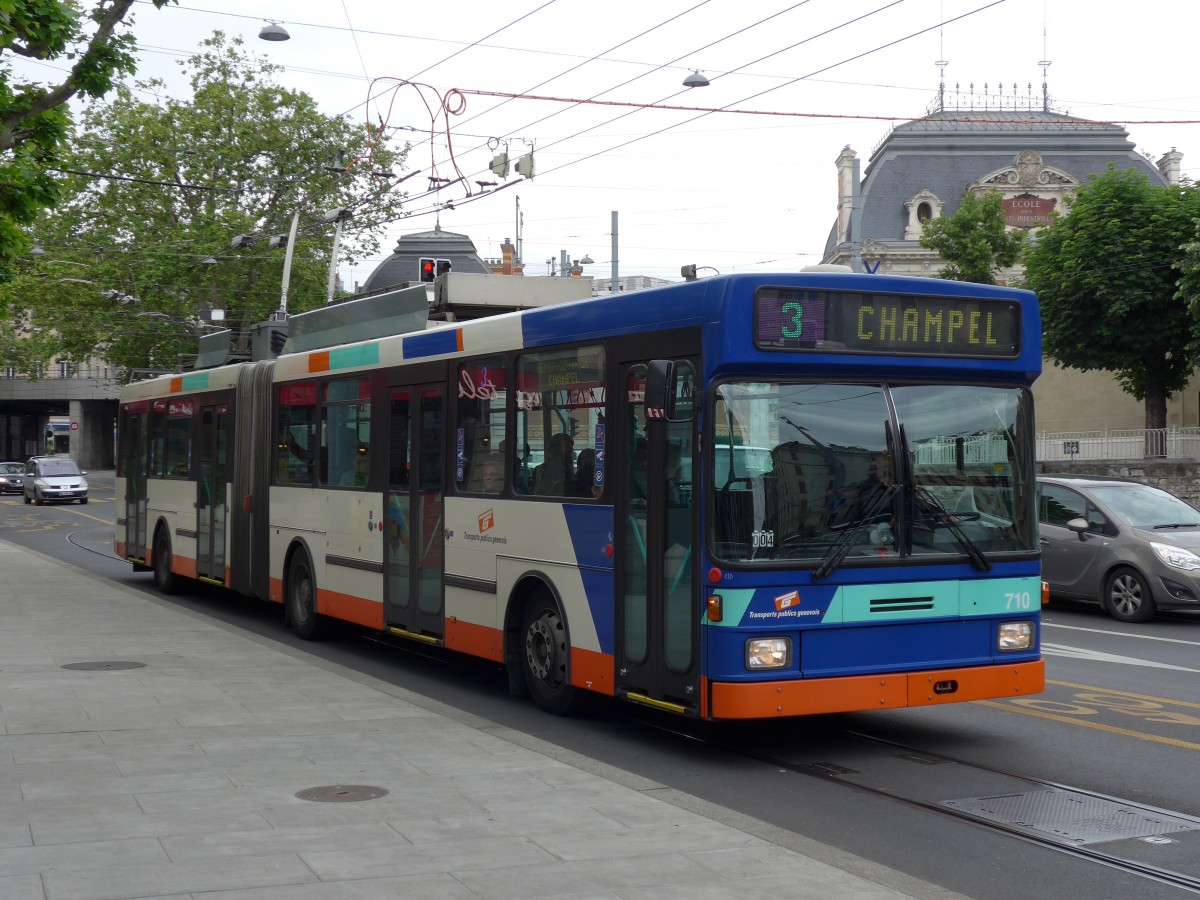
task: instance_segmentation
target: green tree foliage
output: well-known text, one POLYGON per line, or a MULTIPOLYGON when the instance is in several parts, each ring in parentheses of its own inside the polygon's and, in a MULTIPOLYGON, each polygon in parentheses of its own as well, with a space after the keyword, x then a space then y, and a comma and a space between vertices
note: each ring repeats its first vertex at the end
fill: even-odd
POLYGON ((175 368, 178 356, 195 353, 205 311, 224 310, 238 352, 246 352, 249 328, 280 307, 285 246, 270 248, 269 237, 288 234, 295 214, 299 225, 289 280, 288 312, 299 312, 325 303, 334 227, 325 217, 333 209, 351 209, 353 218, 345 222, 338 260, 349 263, 379 250, 376 224, 399 218, 402 196, 389 169, 403 161, 363 126, 320 114, 312 97, 274 83, 277 69, 218 32, 182 65, 191 79, 191 100, 166 98, 164 83, 141 83, 137 92, 122 84, 105 105, 94 104, 82 116, 78 137, 62 168, 74 173, 66 200, 35 232, 47 254, 36 261, 39 290, 23 299, 35 312, 35 323, 54 327, 61 339, 57 355, 82 362, 98 351, 119 368, 175 368), (240 234, 252 238, 247 246, 235 249, 230 244, 240 234))
POLYGON ((1181 247, 1196 238, 1196 217, 1200 216, 1200 191, 1194 185, 1154 186, 1143 173, 1111 168, 1080 188, 1069 202, 1068 212, 1040 233, 1037 242, 1026 254, 1026 286, 1040 294, 1046 354, 1069 368, 1111 371, 1124 391, 1145 403, 1146 428, 1165 428, 1167 396, 1183 388, 1196 366, 1195 317, 1180 294, 1181 247))
MULTIPOLYGON (((13 260, 29 250, 28 236, 21 227, 33 223, 45 208, 54 206, 61 198, 61 186, 55 173, 48 170, 69 133, 70 117, 64 104, 74 97, 99 98, 112 88, 115 78, 134 71, 134 37, 120 29, 135 0, 101 0, 86 12, 77 0, 0 0, 0 277, 9 274, 13 260), (21 57, 44 63, 65 59, 73 62, 65 78, 58 85, 46 85, 13 76, 13 57, 21 57)), ((154 6, 162 8, 169 0, 152 0, 154 6)))
POLYGON ((995 275, 1003 268, 1011 266, 1020 259, 1025 243, 1025 232, 1007 230, 1001 195, 995 192, 979 193, 968 192, 953 215, 933 219, 925 223, 919 243, 923 248, 936 251, 948 265, 939 271, 938 278, 985 284, 995 284, 995 275))

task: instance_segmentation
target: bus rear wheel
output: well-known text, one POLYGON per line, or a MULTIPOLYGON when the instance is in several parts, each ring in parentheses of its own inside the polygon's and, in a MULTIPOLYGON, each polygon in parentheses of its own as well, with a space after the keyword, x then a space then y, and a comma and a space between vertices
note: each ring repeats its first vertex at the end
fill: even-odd
POLYGON ((164 595, 173 595, 178 593, 180 585, 179 578, 172 570, 172 556, 169 538, 161 529, 156 534, 153 546, 153 576, 157 590, 164 595))
POLYGON ((567 715, 574 711, 579 700, 577 689, 568 683, 569 644, 565 624, 556 604, 547 594, 541 593, 530 600, 523 617, 521 632, 522 638, 521 655, 525 681, 535 705, 543 711, 557 715, 567 715))
POLYGON ((293 557, 288 569, 286 604, 286 611, 289 624, 297 636, 304 640, 316 640, 320 635, 319 618, 316 606, 316 585, 308 559, 304 552, 298 552, 293 557))

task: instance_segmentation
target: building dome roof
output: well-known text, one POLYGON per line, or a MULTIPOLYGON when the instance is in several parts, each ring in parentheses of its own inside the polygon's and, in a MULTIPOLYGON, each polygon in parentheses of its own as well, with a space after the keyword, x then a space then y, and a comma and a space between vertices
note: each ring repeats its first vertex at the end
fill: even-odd
POLYGON ((401 236, 391 256, 380 263, 360 288, 361 293, 372 293, 419 281, 419 261, 423 258, 448 259, 451 263, 452 271, 479 274, 489 274, 491 269, 479 255, 471 239, 466 235, 444 231, 437 224, 432 231, 420 232, 401 236))

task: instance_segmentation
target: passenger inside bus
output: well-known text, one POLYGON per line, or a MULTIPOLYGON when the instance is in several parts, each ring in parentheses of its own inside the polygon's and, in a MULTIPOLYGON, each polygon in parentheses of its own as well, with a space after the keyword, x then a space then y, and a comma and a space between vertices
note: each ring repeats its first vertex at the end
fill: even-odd
POLYGON ((339 483, 342 486, 356 486, 361 487, 367 484, 369 469, 369 458, 365 455, 359 455, 354 460, 352 468, 344 472, 339 483))
POLYGON ((573 441, 569 435, 564 432, 558 432, 551 435, 546 444, 546 458, 542 464, 534 469, 534 494, 546 496, 561 496, 567 494, 569 488, 574 486, 575 475, 573 441))
POLYGON ((602 492, 594 483, 595 477, 595 461, 596 451, 591 448, 586 448, 578 454, 573 493, 580 497, 599 497, 602 492))
POLYGON ((504 470, 503 457, 499 454, 490 454, 482 460, 480 471, 480 490, 486 493, 500 493, 504 485, 504 470))

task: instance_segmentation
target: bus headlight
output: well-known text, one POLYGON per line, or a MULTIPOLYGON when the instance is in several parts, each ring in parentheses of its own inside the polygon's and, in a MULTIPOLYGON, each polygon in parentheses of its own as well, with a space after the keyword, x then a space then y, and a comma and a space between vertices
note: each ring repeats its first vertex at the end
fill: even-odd
POLYGON ((791 664, 791 640, 787 638, 757 638, 746 641, 746 668, 752 670, 785 668, 791 664))
POLYGON ((1000 652, 1027 650, 1032 647, 1034 630, 1032 622, 1028 621, 1001 623, 999 627, 997 646, 1000 652))

